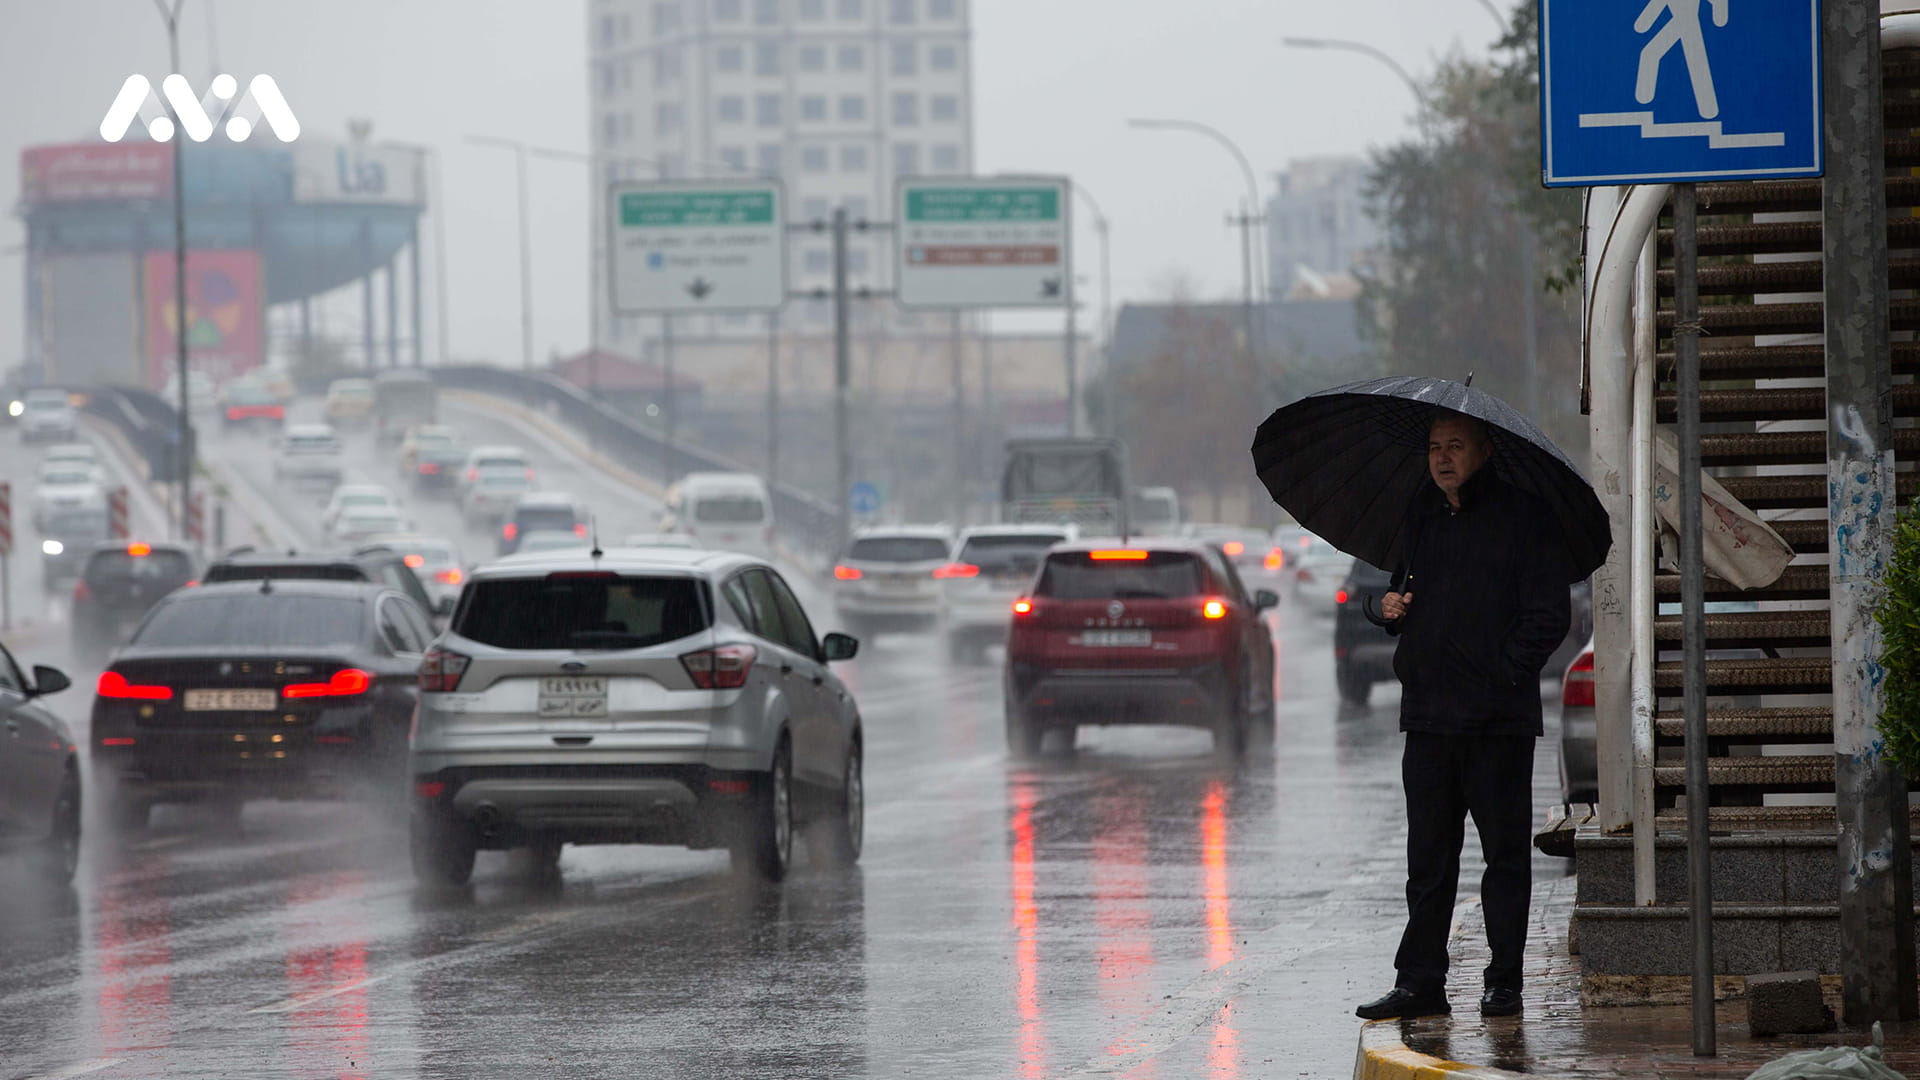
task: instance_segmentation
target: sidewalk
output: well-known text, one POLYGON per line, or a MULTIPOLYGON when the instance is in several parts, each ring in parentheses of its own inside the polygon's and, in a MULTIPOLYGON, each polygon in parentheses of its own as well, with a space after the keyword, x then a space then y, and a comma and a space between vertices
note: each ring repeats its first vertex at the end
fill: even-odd
MULTIPOLYGON (((1535 884, 1523 1016, 1485 1019, 1477 1014, 1478 974, 1488 961, 1481 910, 1477 905, 1462 915, 1453 947, 1453 1016, 1372 1023, 1364 1026, 1354 1080, 1400 1080, 1466 1076, 1500 1077, 1523 1073, 1536 1077, 1595 1078, 1743 1078, 1768 1061, 1799 1050, 1871 1043, 1870 1033, 1847 1031, 1757 1039, 1747 1036, 1744 1000, 1723 1001, 1718 1005, 1717 1058, 1696 1058, 1691 1051, 1691 1010, 1688 1006, 1582 1007, 1579 960, 1568 953, 1568 933, 1577 879, 1568 876, 1535 884)), ((1885 1026, 1887 1064, 1911 1077, 1920 1077, 1920 1023, 1885 1026)))

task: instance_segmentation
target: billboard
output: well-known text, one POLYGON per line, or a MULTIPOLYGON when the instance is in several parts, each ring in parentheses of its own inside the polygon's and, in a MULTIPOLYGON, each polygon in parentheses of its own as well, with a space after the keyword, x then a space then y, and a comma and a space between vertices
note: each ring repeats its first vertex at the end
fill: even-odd
POLYGON ((172 198, 172 145, 141 142, 120 144, 89 144, 33 147, 21 151, 21 198, 26 203, 99 200, 159 200, 172 198))
MULTIPOLYGON (((260 253, 247 249, 189 251, 187 257, 187 330, 189 365, 220 381, 262 365, 265 352, 262 265, 260 253)), ((160 389, 174 369, 177 346, 174 259, 172 252, 149 251, 142 278, 145 335, 149 386, 160 389)))
POLYGON ((414 149, 307 138, 291 147, 294 165, 294 201, 298 203, 349 203, 417 206, 424 205, 424 152, 414 149))

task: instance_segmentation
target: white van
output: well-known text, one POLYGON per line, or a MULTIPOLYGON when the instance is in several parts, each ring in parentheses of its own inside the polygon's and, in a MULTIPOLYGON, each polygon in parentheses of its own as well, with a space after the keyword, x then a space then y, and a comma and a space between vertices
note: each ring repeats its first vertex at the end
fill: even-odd
POLYGON ((687 474, 668 489, 659 531, 683 534, 694 538, 705 548, 741 552, 772 561, 775 522, 771 497, 764 480, 751 473, 697 472, 687 474))

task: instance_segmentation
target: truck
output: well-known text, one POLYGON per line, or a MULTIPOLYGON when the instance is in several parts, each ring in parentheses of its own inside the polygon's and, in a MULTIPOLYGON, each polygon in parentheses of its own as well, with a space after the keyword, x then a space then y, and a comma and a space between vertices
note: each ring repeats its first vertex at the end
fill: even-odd
POLYGON ((373 411, 377 437, 381 443, 399 443, 409 427, 434 423, 437 419, 438 388, 430 377, 418 371, 390 370, 379 373, 373 380, 374 401, 373 411))
POLYGON ((1015 439, 1005 444, 1005 465, 1002 478, 1000 517, 1004 523, 1031 524, 1048 523, 1077 525, 1083 535, 1128 535, 1130 528, 1128 468, 1124 443, 1112 438, 1015 439))

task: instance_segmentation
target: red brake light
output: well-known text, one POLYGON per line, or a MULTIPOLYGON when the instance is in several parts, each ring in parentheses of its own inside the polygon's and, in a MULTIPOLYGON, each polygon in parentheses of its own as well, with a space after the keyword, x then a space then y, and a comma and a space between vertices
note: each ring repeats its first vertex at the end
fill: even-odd
POLYGON ((1202 605, 1201 612, 1204 618, 1214 620, 1225 618, 1228 613, 1228 606, 1223 600, 1216 598, 1207 598, 1202 605))
POLYGON ((1593 651, 1583 651, 1568 668, 1564 676, 1562 701, 1564 706, 1583 706, 1590 707, 1595 705, 1595 662, 1593 651))
POLYGON ((1023 597, 1015 600, 1012 605, 1013 612, 1017 615, 1025 615, 1030 614, 1033 610, 1033 604, 1031 600, 1023 597))
POLYGON ((267 415, 272 419, 280 420, 284 418, 284 407, 277 405, 267 407, 267 415))
POLYGON ((1278 571, 1284 567, 1284 554, 1280 548, 1274 546, 1264 558, 1264 568, 1270 571, 1278 571))
POLYGON ((835 579, 845 581, 858 580, 863 576, 862 571, 857 568, 849 567, 842 565, 836 565, 833 570, 835 579))
POLYGON ((461 584, 463 580, 463 572, 457 568, 439 572, 435 577, 439 582, 451 585, 461 584))
POLYGON ((1222 545, 1222 550, 1224 554, 1230 557, 1236 557, 1242 554, 1245 550, 1243 542, 1229 540, 1222 545))
POLYGON ((519 530, 516 522, 509 522, 504 524, 502 528, 502 534, 505 539, 510 541, 516 539, 519 530))
POLYGON ((535 480, 535 470, 529 467, 524 470, 525 479, 531 482, 535 480))
POLYGON ((415 793, 417 797, 424 799, 436 799, 442 797, 448 784, 444 781, 417 781, 415 785, 415 793))
POLYGON ((1138 561, 1147 559, 1148 551, 1136 549, 1125 549, 1123 550, 1094 550, 1088 553, 1091 559, 1097 561, 1138 561))
POLYGON ((109 669, 101 674, 96 685, 97 696, 109 698, 163 701, 172 699, 174 693, 171 687, 160 685, 130 684, 123 673, 109 669))
POLYGON ((470 482, 476 480, 479 474, 478 468, 474 467, 467 470, 465 475, 465 479, 470 482))
POLYGON ((326 683, 306 683, 288 684, 282 688, 282 696, 287 699, 320 697, 351 696, 366 692, 371 685, 371 677, 368 672, 354 667, 337 670, 326 683))
POLYGON ((243 417, 243 411, 240 407, 234 406, 230 406, 226 411, 226 417, 230 420, 237 420, 243 417))
POLYGON ((588 527, 583 523, 576 523, 573 528, 573 532, 577 537, 584 538, 588 535, 588 527))
POLYGON ((135 738, 131 737, 105 737, 100 740, 101 746, 114 747, 119 747, 132 746, 136 744, 135 738))
POLYGON ((415 553, 405 555, 403 560, 405 565, 410 569, 418 569, 424 566, 425 562, 424 557, 419 554, 415 553))
POLYGON ((423 657, 418 672, 418 685, 421 690, 433 692, 450 692, 455 690, 470 662, 470 657, 439 648, 431 648, 423 657))
POLYGON ((932 576, 937 579, 968 578, 977 577, 980 571, 978 565, 954 562, 932 570, 932 576))
POLYGON ((1344 589, 1336 590, 1335 597, 1335 603, 1338 605, 1344 605, 1348 602, 1349 596, 1348 592, 1344 589))
POLYGON ((441 472, 441 468, 440 464, 433 462, 421 462, 418 466, 418 473, 428 475, 435 475, 441 472))
POLYGON ((83 579, 77 579, 75 585, 73 596, 73 600, 77 602, 90 600, 92 597, 91 590, 83 579))
POLYGON ((733 689, 743 686, 756 657, 754 646, 742 644, 729 644, 681 655, 680 660, 697 687, 704 689, 733 689))

